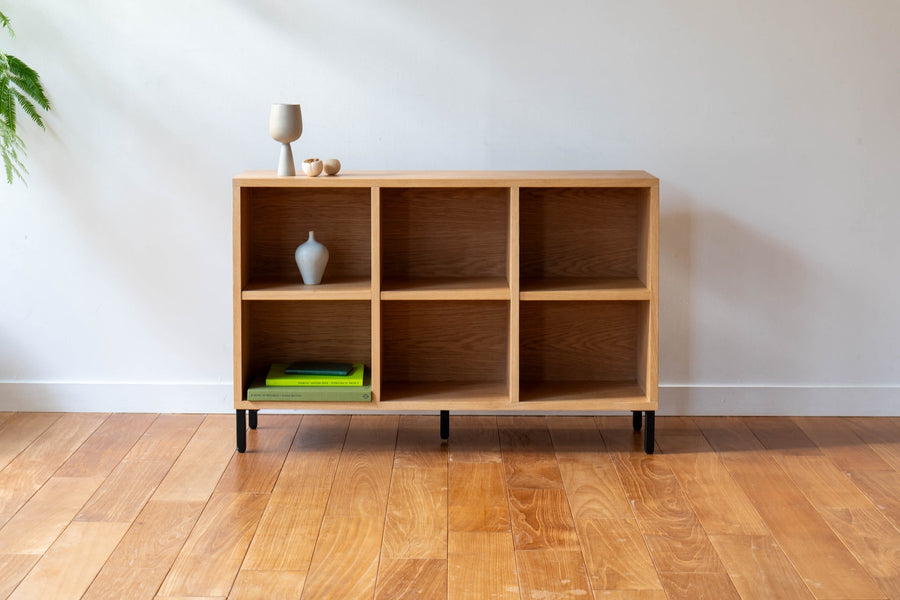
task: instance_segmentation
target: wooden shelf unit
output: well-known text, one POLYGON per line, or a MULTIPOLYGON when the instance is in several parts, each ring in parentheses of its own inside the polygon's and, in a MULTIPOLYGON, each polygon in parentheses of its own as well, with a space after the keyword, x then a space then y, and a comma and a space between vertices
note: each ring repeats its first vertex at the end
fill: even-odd
POLYGON ((239 451, 245 448, 246 410, 253 428, 259 409, 439 410, 445 435, 447 411, 633 411, 636 431, 646 416, 645 451, 653 450, 653 419, 658 403, 658 179, 642 171, 571 171, 439 172, 347 172, 335 177, 278 177, 272 172, 246 172, 234 178, 234 385, 239 451), (333 360, 365 363, 371 371, 372 402, 247 402, 246 391, 254 377, 265 373, 271 363, 297 360, 333 360), (329 249, 330 259, 321 285, 303 285, 292 254, 310 230, 329 249))

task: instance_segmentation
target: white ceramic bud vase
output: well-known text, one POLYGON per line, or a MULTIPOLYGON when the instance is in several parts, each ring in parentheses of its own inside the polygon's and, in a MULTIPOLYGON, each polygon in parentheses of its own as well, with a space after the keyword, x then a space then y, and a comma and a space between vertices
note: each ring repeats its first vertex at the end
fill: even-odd
POLYGON ((297 247, 295 254, 295 260, 300 271, 304 284, 309 285, 315 285, 320 283, 329 258, 329 253, 326 247, 315 239, 313 231, 309 231, 309 236, 307 241, 297 247))

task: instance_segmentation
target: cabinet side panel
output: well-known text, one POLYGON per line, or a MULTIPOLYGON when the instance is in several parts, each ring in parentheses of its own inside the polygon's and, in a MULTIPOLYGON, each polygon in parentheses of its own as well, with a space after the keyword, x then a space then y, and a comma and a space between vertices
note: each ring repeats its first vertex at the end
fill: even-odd
POLYGON ((233 240, 232 255, 233 265, 233 390, 235 403, 242 401, 243 391, 247 384, 246 380, 247 374, 244 363, 244 359, 247 354, 248 337, 243 316, 243 304, 241 300, 241 292, 248 278, 247 249, 247 238, 245 228, 248 221, 248 190, 233 184, 233 223, 232 228, 233 240))
POLYGON ((372 393, 373 400, 378 403, 381 399, 382 353, 382 329, 381 292, 382 274, 381 229, 380 187, 372 187, 371 192, 371 348, 371 371, 372 393))
POLYGON ((640 263, 644 271, 639 275, 651 292, 651 298, 645 314, 642 316, 640 336, 641 343, 638 358, 639 371, 638 380, 648 399, 656 406, 658 402, 658 326, 659 292, 659 192, 658 184, 647 189, 642 204, 640 228, 642 233, 640 263))

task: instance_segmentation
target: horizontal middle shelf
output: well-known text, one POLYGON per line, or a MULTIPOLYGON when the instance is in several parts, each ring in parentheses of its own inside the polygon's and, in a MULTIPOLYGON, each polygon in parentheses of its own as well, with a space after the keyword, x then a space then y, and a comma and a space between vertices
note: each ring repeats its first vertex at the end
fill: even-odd
POLYGON ((547 278, 526 278, 521 281, 519 298, 524 301, 533 300, 551 300, 564 301, 568 300, 603 301, 641 301, 650 300, 651 294, 649 289, 639 278, 583 277, 551 277, 547 278))
POLYGON ((505 277, 463 277, 459 278, 442 277, 438 278, 387 278, 382 282, 381 300, 510 300, 510 289, 505 277))
POLYGON ((316 285, 308 285, 295 281, 252 281, 241 291, 241 299, 247 300, 371 300, 371 280, 367 277, 337 277, 316 285))

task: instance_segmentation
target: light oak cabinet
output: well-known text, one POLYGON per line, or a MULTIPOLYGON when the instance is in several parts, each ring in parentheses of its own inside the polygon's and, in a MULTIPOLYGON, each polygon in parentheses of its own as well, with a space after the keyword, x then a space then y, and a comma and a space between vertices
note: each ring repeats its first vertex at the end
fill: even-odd
POLYGON ((239 451, 245 450, 247 416, 253 429, 260 409, 433 410, 441 414, 441 436, 448 437, 448 411, 632 411, 636 431, 645 415, 645 451, 652 452, 658 381, 658 179, 642 171, 348 172, 335 177, 276 177, 273 172, 248 172, 234 178, 234 403, 239 451), (362 362, 370 368, 373 400, 369 403, 247 402, 246 391, 254 377, 265 373, 271 363, 302 359, 362 362), (331 252, 321 285, 304 286, 292 255, 311 230, 331 252))

